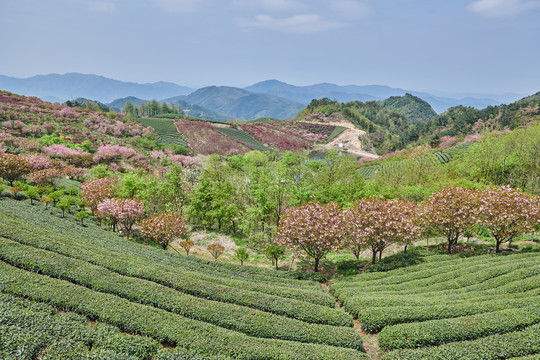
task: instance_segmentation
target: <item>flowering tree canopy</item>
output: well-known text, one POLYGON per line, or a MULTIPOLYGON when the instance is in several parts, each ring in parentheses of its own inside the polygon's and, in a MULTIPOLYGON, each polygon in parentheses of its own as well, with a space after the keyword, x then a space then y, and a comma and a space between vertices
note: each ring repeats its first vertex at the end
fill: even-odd
POLYGON ((125 231, 128 239, 131 233, 133 225, 141 218, 144 213, 144 206, 142 202, 132 199, 106 199, 101 203, 99 204, 97 208, 100 213, 116 222, 116 223, 120 224, 125 231))
POLYGON ((540 221, 538 217, 539 198, 516 190, 506 186, 498 188, 492 188, 476 192, 478 199, 478 217, 481 225, 485 226, 491 233, 496 241, 496 253, 500 252, 500 244, 511 241, 518 235, 533 231, 534 224, 540 221))
POLYGON ((373 198, 359 200, 350 208, 344 211, 346 235, 345 243, 357 258, 364 249, 369 248, 372 253, 372 261, 374 264, 378 252, 381 259, 383 250, 393 243, 409 244, 419 236, 421 228, 416 224, 417 210, 417 206, 413 202, 396 200, 395 201, 385 200, 381 198, 371 197, 373 198))
POLYGON ((420 218, 424 225, 445 236, 448 242, 448 252, 451 253, 451 248, 465 231, 471 228, 478 223, 476 211, 476 206, 477 198, 475 194, 472 190, 459 187, 448 187, 433 194, 426 199, 420 211, 420 218))
POLYGON ((115 145, 110 144, 106 145, 101 145, 93 156, 93 161, 98 162, 105 161, 105 162, 114 160, 118 158, 129 159, 137 154, 135 150, 131 148, 121 145, 115 145))
POLYGON ((303 252, 314 259, 314 271, 318 272, 319 262, 324 256, 330 252, 338 250, 343 238, 343 230, 344 222, 341 210, 339 206, 332 202, 325 205, 312 201, 299 206, 288 209, 281 218, 277 229, 276 238, 276 243, 290 248, 297 252, 303 252))
POLYGON ((23 157, 7 153, 0 153, 0 177, 1 177, 10 182, 11 186, 15 180, 31 171, 31 164, 26 161, 23 157))
POLYGON ((63 170, 56 168, 47 168, 45 169, 36 171, 32 173, 27 176, 29 180, 40 186, 52 185, 56 189, 57 181, 60 180, 64 175, 63 170))
POLYGON ((106 199, 108 198, 112 198, 114 193, 114 189, 118 182, 118 179, 110 177, 103 178, 99 178, 86 181, 80 185, 81 191, 81 197, 84 204, 90 208, 92 212, 96 212, 98 209, 98 205, 106 199))
POLYGON ((67 158, 78 155, 89 155, 89 153, 82 150, 76 149, 72 149, 64 145, 58 144, 54 144, 52 145, 43 147, 43 152, 50 155, 55 155, 63 158, 67 158))
MULTIPOLYGON (((142 220, 139 223, 143 237, 157 242, 162 245, 164 251, 170 243, 176 238, 185 236, 187 232, 184 216, 171 213, 164 213, 162 214, 158 214, 142 220)), ((194 244, 191 241, 191 246, 185 251, 189 254, 189 248, 194 244)))

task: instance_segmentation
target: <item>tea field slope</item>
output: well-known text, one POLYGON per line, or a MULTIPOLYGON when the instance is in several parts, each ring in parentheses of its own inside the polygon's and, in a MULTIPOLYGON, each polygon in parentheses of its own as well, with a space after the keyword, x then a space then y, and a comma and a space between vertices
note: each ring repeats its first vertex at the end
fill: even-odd
POLYGON ((291 273, 207 261, 179 255, 128 241, 91 223, 83 227, 70 217, 63 219, 39 205, 0 199, 0 346, 1 358, 9 358, 10 354, 25 353, 21 358, 31 359, 51 352, 58 358, 163 359, 366 359, 360 335, 352 328, 352 316, 334 308, 333 297, 324 293, 318 283, 295 279, 291 273), (57 355, 63 349, 70 352, 69 356, 57 355))
POLYGON ((505 255, 493 254, 472 257, 439 259, 382 273, 367 273, 332 282, 330 286, 331 291, 347 311, 357 318, 364 331, 378 334, 379 347, 387 352, 383 359, 501 359, 540 354, 540 253, 531 252, 505 255))

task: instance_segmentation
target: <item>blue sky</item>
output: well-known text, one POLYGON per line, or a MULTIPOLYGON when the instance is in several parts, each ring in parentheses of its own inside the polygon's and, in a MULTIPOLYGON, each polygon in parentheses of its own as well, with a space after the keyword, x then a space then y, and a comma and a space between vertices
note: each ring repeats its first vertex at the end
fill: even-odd
POLYGON ((494 93, 511 92, 527 94, 540 91, 540 0, 97 0, 0 0, 0 33, 2 37, 0 64, 0 74, 25 78, 38 74, 76 72, 97 74, 121 80, 139 82, 170 81, 193 87, 212 85, 246 86, 267 79, 278 79, 298 86, 322 82, 363 85, 380 84, 420 91, 436 89, 449 92, 494 93))

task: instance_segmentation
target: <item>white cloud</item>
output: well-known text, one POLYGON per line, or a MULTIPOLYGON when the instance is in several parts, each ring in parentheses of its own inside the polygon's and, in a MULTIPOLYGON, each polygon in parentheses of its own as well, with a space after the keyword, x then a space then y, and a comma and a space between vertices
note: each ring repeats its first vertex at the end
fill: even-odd
POLYGON ((346 24, 325 19, 318 15, 314 14, 301 14, 283 18, 277 18, 267 15, 259 15, 253 20, 240 22, 240 26, 247 28, 257 28, 267 30, 291 33, 316 33, 345 26, 346 24))
POLYGON ((371 12, 368 6, 361 2, 350 0, 334 0, 329 3, 329 8, 335 12, 343 18, 348 19, 358 19, 366 17, 371 12))
POLYGON ((209 4, 209 0, 152 0, 155 4, 164 10, 168 12, 181 13, 189 13, 198 11, 204 8, 209 4))
POLYGON ((300 1, 296 0, 233 0, 232 2, 234 6, 243 9, 262 9, 266 11, 273 12, 288 12, 293 11, 297 12, 306 10, 307 7, 300 1))
POLYGON ((536 0, 479 0, 468 5, 468 9, 473 12, 479 13, 481 15, 486 17, 495 18, 510 17, 531 9, 540 7, 540 1, 536 0))

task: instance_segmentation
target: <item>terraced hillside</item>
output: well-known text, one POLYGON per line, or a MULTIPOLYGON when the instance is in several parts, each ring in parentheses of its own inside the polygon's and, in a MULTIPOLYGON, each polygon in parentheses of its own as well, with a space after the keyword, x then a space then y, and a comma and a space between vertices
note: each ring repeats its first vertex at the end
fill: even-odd
MULTIPOLYGON (((463 143, 444 150, 435 152, 431 154, 422 157, 416 160, 428 164, 430 163, 435 164, 445 164, 449 162, 458 154, 467 150, 473 143, 463 143)), ((397 171, 401 168, 408 165, 409 161, 401 160, 399 161, 393 161, 387 162, 377 165, 370 165, 362 167, 359 170, 360 174, 367 180, 371 179, 376 174, 379 172, 392 173, 393 171, 397 171)))
POLYGON ((138 121, 145 126, 149 126, 153 128, 157 132, 158 136, 158 141, 159 143, 179 145, 186 147, 188 146, 188 142, 186 138, 178 131, 172 119, 160 118, 142 118, 138 121))
POLYGON ((484 255, 471 258, 450 258, 441 255, 428 257, 425 263, 386 272, 367 273, 331 283, 330 289, 347 311, 357 317, 364 331, 373 333, 380 332, 378 338, 379 346, 387 352, 382 359, 504 359, 529 355, 540 356, 540 253, 524 253, 504 256, 484 255))
POLYGON ((352 328, 353 320, 350 315, 334 308, 334 299, 323 291, 318 283, 298 280, 290 273, 200 260, 129 242, 92 224, 82 227, 72 219, 61 219, 39 206, 5 199, 0 202, 0 358, 34 359, 38 358, 57 359, 75 358, 106 359, 366 359, 359 334, 352 328))

